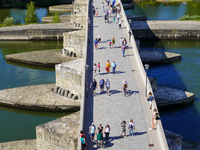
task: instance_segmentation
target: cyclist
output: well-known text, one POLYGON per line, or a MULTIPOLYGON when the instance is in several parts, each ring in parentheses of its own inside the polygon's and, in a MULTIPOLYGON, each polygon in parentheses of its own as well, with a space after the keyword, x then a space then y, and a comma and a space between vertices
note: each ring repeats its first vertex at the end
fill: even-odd
POLYGON ((124 92, 124 96, 126 96, 128 85, 128 83, 125 79, 122 83, 122 87, 124 92))

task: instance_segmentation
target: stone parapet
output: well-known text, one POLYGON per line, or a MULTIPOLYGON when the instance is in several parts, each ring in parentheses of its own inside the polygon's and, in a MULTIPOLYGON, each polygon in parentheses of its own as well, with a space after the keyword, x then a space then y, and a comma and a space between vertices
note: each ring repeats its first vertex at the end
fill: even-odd
POLYGON ((49 149, 54 150, 76 150, 77 148, 78 138, 79 130, 77 130, 79 126, 79 118, 80 112, 76 112, 76 113, 71 114, 44 124, 40 125, 36 127, 36 134, 37 140, 36 138, 37 146, 37 150, 45 150, 49 149))
POLYGON ((182 136, 176 133, 172 132, 168 130, 164 130, 164 131, 166 138, 169 148, 169 150, 182 150, 182 136))
POLYGON ((65 55, 67 55, 67 51, 70 53, 68 54, 74 54, 79 57, 84 57, 86 49, 85 51, 85 30, 83 30, 74 32, 63 33, 64 40, 63 38, 63 48, 67 50, 66 51, 62 53, 65 55))

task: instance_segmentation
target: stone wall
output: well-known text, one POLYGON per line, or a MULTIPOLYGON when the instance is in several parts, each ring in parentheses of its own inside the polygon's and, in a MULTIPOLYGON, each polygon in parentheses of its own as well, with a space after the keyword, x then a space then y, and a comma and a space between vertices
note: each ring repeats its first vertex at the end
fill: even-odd
POLYGON ((154 29, 150 30, 150 29, 141 30, 137 29, 138 30, 132 30, 133 33, 135 38, 144 39, 172 39, 170 40, 174 39, 179 40, 179 39, 184 40, 184 39, 195 40, 199 40, 200 38, 200 30, 189 30, 191 29, 185 30, 170 30, 154 29))
POLYGON ((80 59, 76 60, 68 62, 61 64, 56 65, 56 86, 66 90, 68 90, 73 94, 78 95, 78 99, 79 98, 81 97, 82 83, 82 72, 84 68, 83 63, 84 59, 80 59))
MULTIPOLYGON (((63 43, 63 48, 67 50, 68 52, 69 50, 69 54, 71 53, 76 54, 76 56, 80 57, 84 57, 85 53, 85 30, 80 30, 82 31, 77 31, 73 32, 63 33, 63 38, 64 36, 63 43)), ((66 55, 66 51, 65 51, 62 53, 66 55)))
POLYGON ((45 150, 49 149, 54 150, 76 150, 77 148, 78 139, 79 131, 78 129, 79 125, 79 118, 80 112, 76 112, 76 113, 71 114, 44 124, 40 125, 36 127, 36 136, 37 150, 45 150))
POLYGON ((0 31, 0 40, 62 40, 63 38, 63 32, 69 32, 77 30, 79 30, 72 27, 71 28, 65 29, 28 29, 5 31, 0 31))

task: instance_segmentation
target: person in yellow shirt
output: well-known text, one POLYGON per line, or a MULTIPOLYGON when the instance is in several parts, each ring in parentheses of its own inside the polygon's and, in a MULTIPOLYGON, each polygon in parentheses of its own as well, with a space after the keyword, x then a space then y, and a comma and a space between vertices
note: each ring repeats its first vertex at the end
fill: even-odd
POLYGON ((107 73, 110 73, 110 64, 109 60, 107 60, 106 67, 107 73))

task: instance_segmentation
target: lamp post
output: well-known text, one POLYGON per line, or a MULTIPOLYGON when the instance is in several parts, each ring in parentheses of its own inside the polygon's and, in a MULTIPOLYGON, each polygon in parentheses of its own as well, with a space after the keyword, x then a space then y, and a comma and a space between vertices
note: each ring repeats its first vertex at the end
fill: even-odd
POLYGON ((85 66, 86 72, 86 89, 87 99, 88 97, 88 73, 89 65, 86 64, 85 66))
POLYGON ((149 65, 147 64, 144 65, 146 72, 146 93, 145 91, 146 94, 145 94, 147 98, 147 71, 149 69, 149 65))
POLYGON ((132 20, 130 18, 129 21, 130 26, 131 28, 131 24, 132 20))

